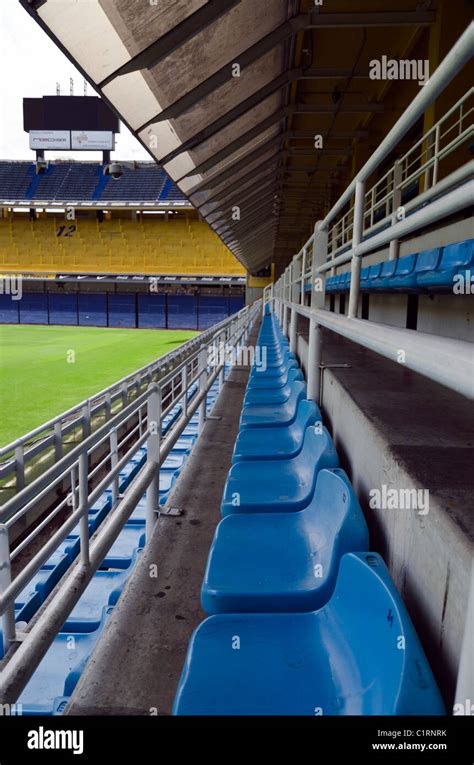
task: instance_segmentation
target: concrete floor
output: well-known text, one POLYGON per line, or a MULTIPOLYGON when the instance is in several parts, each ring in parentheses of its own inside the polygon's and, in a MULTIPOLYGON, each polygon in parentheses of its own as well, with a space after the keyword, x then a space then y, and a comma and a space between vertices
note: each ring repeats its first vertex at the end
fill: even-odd
POLYGON ((151 542, 141 556, 133 573, 76 688, 67 712, 73 715, 169 715, 192 632, 206 616, 200 606, 200 589, 215 528, 220 519, 220 504, 234 446, 248 374, 248 367, 233 367, 211 415, 220 416, 221 420, 208 420, 181 475, 169 504, 184 509, 180 517, 160 515, 151 542))

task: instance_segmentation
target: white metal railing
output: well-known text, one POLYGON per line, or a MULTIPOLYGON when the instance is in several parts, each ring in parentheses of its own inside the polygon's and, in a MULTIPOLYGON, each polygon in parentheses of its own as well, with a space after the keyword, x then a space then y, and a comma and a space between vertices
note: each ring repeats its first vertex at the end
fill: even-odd
MULTIPOLYGON (((472 87, 375 183, 364 194, 363 226, 362 237, 367 236, 388 224, 401 206, 403 192, 414 186, 422 187, 423 192, 431 189, 436 191, 440 173, 440 165, 444 160, 474 137, 473 118, 474 87, 472 87)), ((354 204, 351 204, 348 211, 334 222, 329 229, 328 253, 330 258, 334 258, 352 242, 354 219, 354 204)), ((409 210, 415 206, 410 204, 409 210)))
POLYGON ((295 351, 296 333, 288 330, 296 326, 294 316, 300 314, 309 320, 308 377, 308 398, 319 400, 319 368, 321 361, 321 325, 389 358, 397 360, 399 348, 411 348, 406 355, 406 366, 467 396, 474 397, 474 363, 471 343, 430 335, 412 330, 395 328, 356 318, 359 299, 361 260, 363 256, 389 245, 389 259, 398 258, 400 239, 431 225, 470 206, 474 197, 474 160, 466 160, 461 151, 474 136, 472 99, 474 88, 470 88, 370 189, 366 190, 366 182, 396 148, 401 140, 454 78, 471 60, 474 48, 474 21, 467 28, 425 85, 325 217, 315 225, 314 233, 293 259, 276 283, 265 293, 264 300, 273 302, 284 331, 290 338, 290 349, 295 351), (351 275, 347 316, 337 315, 325 310, 325 275, 350 262, 351 275), (401 193, 414 184, 418 184, 418 195, 401 206, 401 193), (440 178, 440 165, 448 156, 455 168, 440 178), (309 285, 311 307, 304 306, 309 285), (303 275, 299 266, 304 262, 303 275))
POLYGON ((199 336, 200 346, 158 380, 150 383, 145 390, 88 436, 74 449, 9 500, 0 511, 0 614, 2 618, 3 640, 8 650, 16 641, 20 643, 0 674, 0 702, 14 702, 113 543, 125 523, 146 491, 146 539, 150 538, 159 510, 159 468, 193 415, 199 413, 199 433, 204 425, 207 394, 217 379, 221 388, 224 382, 226 366, 233 363, 261 309, 260 302, 245 308, 222 325, 216 325, 207 336, 206 342, 199 336), (20 635, 15 624, 14 600, 38 570, 78 524, 80 543, 79 562, 74 561, 61 581, 60 590, 39 611, 20 635), (69 478, 70 488, 67 495, 51 505, 45 518, 14 548, 9 543, 9 530, 51 489, 56 488, 60 494, 64 479, 69 478), (11 572, 12 561, 31 544, 53 519, 58 517, 62 510, 65 517, 57 529, 13 578, 11 572), (107 488, 112 489, 112 509, 93 536, 89 536, 88 511, 107 488), (121 498, 118 492, 119 473, 137 451, 146 444, 146 461, 121 498), (137 423, 119 444, 117 436, 119 428, 133 418, 137 423), (178 404, 181 408, 177 418, 164 433, 163 421, 178 404), (126 443, 127 451, 119 458, 119 448, 126 443), (93 461, 98 452, 100 459, 93 461))
POLYGON ((227 326, 234 319, 230 317, 186 342, 174 350, 132 373, 46 422, 0 449, 0 507, 15 493, 20 491, 40 473, 45 471, 53 461, 59 461, 66 452, 118 412, 122 410, 152 382, 162 378, 165 372, 185 356, 192 353, 219 328, 227 326))

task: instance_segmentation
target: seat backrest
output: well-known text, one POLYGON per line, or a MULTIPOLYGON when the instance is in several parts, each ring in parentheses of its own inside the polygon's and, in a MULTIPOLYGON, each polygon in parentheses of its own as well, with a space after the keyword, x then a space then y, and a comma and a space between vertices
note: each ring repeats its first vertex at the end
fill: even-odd
POLYGON ((383 278, 390 277, 394 275, 397 264, 397 260, 389 260, 382 263, 381 268, 380 277, 383 278))
POLYGON ((370 267, 363 267, 365 268, 361 269, 360 276, 360 280, 361 284, 369 278, 369 275, 370 267))
POLYGON ((444 246, 440 264, 440 269, 443 270, 459 266, 469 266, 472 262, 474 250, 474 240, 468 240, 444 246))
POLYGON ((303 399, 298 402, 297 414, 295 422, 295 427, 301 434, 302 439, 307 427, 312 424, 318 422, 322 422, 322 415, 317 405, 312 401, 307 399, 303 399))
POLYGON ((382 263, 376 263, 378 264, 374 264, 369 267, 369 277, 370 279, 375 278, 380 276, 382 265, 382 263))
POLYGON ((314 495, 310 506, 304 512, 308 514, 308 524, 318 526, 322 523, 333 539, 339 538, 345 552, 351 550, 359 550, 363 551, 369 549, 369 538, 368 529, 357 497, 345 472, 339 468, 323 469, 318 473, 314 495))
POLYGON ((305 430, 302 450, 296 459, 300 461, 297 469, 301 469, 306 475, 310 474, 314 474, 314 481, 316 481, 316 466, 320 469, 325 468, 336 468, 339 464, 338 456, 333 442, 328 431, 319 421, 316 425, 309 425, 305 430))
POLYGON ((441 248, 436 248, 419 253, 416 264, 415 269, 416 273, 421 273, 431 271, 436 269, 439 263, 442 251, 441 248))
POLYGON ((347 668, 351 666, 353 686, 346 689, 343 702, 345 714, 378 714, 385 715, 444 714, 444 707, 430 668, 402 600, 381 557, 375 553, 347 553, 341 559, 336 585, 332 598, 323 609, 331 630, 338 642, 337 651, 339 656, 346 652, 347 668))
POLYGON ((417 257, 417 253, 398 258, 395 273, 396 276, 402 276, 410 274, 414 271, 416 263, 417 257))

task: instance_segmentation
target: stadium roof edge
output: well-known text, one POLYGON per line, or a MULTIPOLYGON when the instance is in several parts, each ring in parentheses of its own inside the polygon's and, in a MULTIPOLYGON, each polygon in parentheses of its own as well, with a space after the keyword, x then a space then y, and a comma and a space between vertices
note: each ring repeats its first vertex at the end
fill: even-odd
MULTIPOLYGON (((354 137, 378 115, 383 115, 386 83, 372 81, 367 74, 371 55, 383 49, 387 56, 411 53, 421 31, 435 22, 436 12, 423 10, 415 0, 402 0, 397 11, 382 9, 372 13, 361 9, 348 11, 344 3, 316 6, 308 0, 219 0, 198 0, 157 6, 140 0, 119 0, 91 3, 85 15, 77 3, 62 5, 58 14, 58 0, 47 0, 34 10, 27 0, 19 0, 29 12, 119 116, 206 220, 218 212, 231 231, 231 249, 249 272, 273 261, 285 262, 296 252, 292 243, 282 253, 279 236, 289 199, 285 194, 285 186, 295 180, 302 181, 298 193, 300 206, 310 197, 316 201, 315 221, 328 211, 347 183, 340 170, 350 173, 354 144, 339 144, 341 136, 354 137), (245 188, 255 170, 279 181, 274 194, 280 198, 275 225, 262 229, 260 217, 255 215, 244 225, 247 204, 245 188), (320 133, 325 135, 321 162, 310 137, 320 133), (240 195, 229 204, 229 190, 240 190, 240 195), (367 45, 367 28, 377 29, 367 45), (361 42, 354 40, 354 29, 361 30, 361 42), (305 149, 294 141, 310 140, 305 149), (239 208, 239 219, 233 218, 235 205, 239 208)), ((300 245, 307 239, 312 225, 297 212, 290 210, 300 245)))

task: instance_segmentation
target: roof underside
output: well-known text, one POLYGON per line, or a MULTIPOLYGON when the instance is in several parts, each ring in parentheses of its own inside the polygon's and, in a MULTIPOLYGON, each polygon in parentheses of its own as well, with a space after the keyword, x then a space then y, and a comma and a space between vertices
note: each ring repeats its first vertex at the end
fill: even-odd
POLYGON ((62 0, 21 0, 112 106, 238 258, 253 273, 273 261, 286 261, 307 237, 314 223, 340 194, 350 178, 351 159, 358 142, 377 135, 377 119, 383 112, 382 100, 387 83, 368 79, 369 63, 373 57, 407 55, 420 29, 434 21, 434 12, 417 10, 418 0, 398 0, 392 4, 372 0, 356 3, 339 0, 316 7, 314 0, 164 0, 146 3, 141 0, 91 0, 86 3, 66 3, 62 0), (323 149, 315 147, 315 135, 323 136, 323 149))

